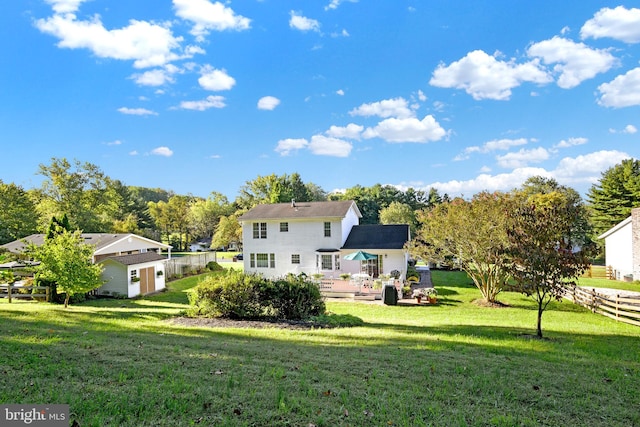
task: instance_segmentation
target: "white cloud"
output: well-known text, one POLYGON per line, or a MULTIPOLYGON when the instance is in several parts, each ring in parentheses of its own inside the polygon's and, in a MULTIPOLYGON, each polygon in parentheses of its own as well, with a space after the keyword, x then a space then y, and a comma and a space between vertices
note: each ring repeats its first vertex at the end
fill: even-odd
MULTIPOLYGON (((323 9, 328 10, 334 9, 332 10, 334 10, 338 8, 340 4, 344 2, 345 0, 331 0, 329 4, 323 9)), ((354 3, 355 3, 359 0, 346 0, 348 1, 354 3)))
POLYGON ((219 2, 212 2, 208 0, 173 0, 174 8, 178 17, 193 22, 194 26, 191 31, 198 41, 202 42, 207 34, 212 30, 218 31, 233 30, 240 31, 249 29, 251 20, 245 17, 238 15, 230 8, 219 2))
POLYGON ((538 176, 551 177, 552 174, 542 168, 535 168, 529 167, 516 169, 511 172, 493 175, 486 173, 482 173, 473 179, 465 180, 453 180, 446 182, 436 182, 422 187, 423 189, 436 188, 439 192, 448 194, 454 197, 458 195, 463 195, 467 197, 482 191, 509 191, 520 186, 529 178, 533 176, 538 176))
POLYGON ((492 140, 487 142, 480 148, 480 152, 485 153, 500 150, 507 150, 511 148, 511 147, 525 145, 529 142, 526 138, 520 138, 516 139, 506 139, 492 140))
POLYGON ((552 173, 553 177, 565 185, 585 183, 594 184, 602 177, 602 172, 630 157, 627 153, 622 152, 615 150, 603 150, 584 155, 580 155, 574 158, 568 157, 561 159, 555 170, 552 173))
POLYGON ((624 128, 623 133, 630 134, 634 134, 637 132, 637 128, 635 126, 631 125, 628 125, 624 128))
POLYGON ((521 168, 533 163, 538 163, 547 160, 549 157, 549 152, 544 148, 541 147, 529 150, 521 149, 517 152, 513 152, 500 156, 495 156, 499 166, 503 168, 521 168))
POLYGON ((610 82, 601 84, 598 88, 600 95, 597 103, 603 106, 619 108, 640 105, 640 68, 636 68, 629 71, 625 75, 620 75, 610 82))
POLYGON ((272 96, 267 96, 260 98, 257 105, 258 109, 263 110, 269 110, 269 111, 273 110, 279 105, 281 101, 277 98, 272 96))
POLYGON ((346 95, 345 94, 344 90, 340 89, 336 91, 336 94, 342 96, 346 95))
POLYGON ((525 145, 530 141, 525 138, 520 138, 518 139, 506 139, 492 140, 487 142, 481 146, 472 146, 465 148, 464 152, 453 159, 457 161, 464 160, 469 158, 472 153, 488 153, 494 151, 503 150, 501 151, 509 150, 511 147, 525 145))
POLYGON ((115 141, 106 142, 105 144, 108 146, 117 146, 122 144, 122 141, 118 140, 113 140, 115 141))
POLYGON ((331 33, 332 37, 349 37, 350 35, 346 29, 342 29, 342 31, 335 33, 331 33))
POLYGON ((353 123, 349 123, 346 127, 332 126, 330 128, 326 133, 329 136, 337 138, 353 139, 358 140, 360 139, 360 136, 365 127, 353 123))
POLYGON ((208 65, 204 65, 201 70, 201 76, 198 81, 202 88, 212 91, 217 91, 230 90, 236 83, 235 79, 227 74, 225 70, 216 69, 208 65))
POLYGON ((223 108, 227 105, 225 103, 225 99, 223 96, 219 96, 210 95, 206 99, 197 101, 182 101, 178 108, 182 109, 191 110, 204 111, 211 108, 223 108))
POLYGON ((117 111, 123 114, 132 115, 138 115, 142 116, 151 115, 159 115, 155 112, 144 108, 134 108, 122 107, 117 109, 117 111))
POLYGON ((56 14, 50 18, 36 20, 35 25, 40 31, 53 35, 59 39, 57 47, 75 49, 82 48, 90 49, 97 57, 124 60, 133 60, 135 68, 144 68, 163 65, 184 57, 172 52, 179 48, 182 38, 173 36, 168 23, 161 25, 144 21, 130 20, 129 25, 120 29, 109 30, 105 28, 97 15, 90 21, 78 21, 73 13, 62 15, 56 14))
POLYGON ((153 69, 139 74, 135 74, 132 76, 138 85, 147 86, 161 86, 167 84, 174 83, 175 79, 173 77, 171 72, 165 69, 153 69))
POLYGON ((320 31, 320 23, 316 20, 304 17, 304 16, 299 15, 294 11, 290 12, 291 17, 289 23, 289 27, 302 31, 320 31))
POLYGON ((427 100, 427 97, 422 90, 418 90, 417 95, 418 95, 418 99, 423 102, 427 100))
POLYGON ((138 151, 134 150, 132 152, 131 150, 128 154, 132 156, 137 156, 139 154, 138 151))
POLYGON ((476 100, 488 99, 501 100, 508 100, 512 94, 511 90, 525 82, 530 82, 538 84, 546 84, 553 80, 540 65, 538 59, 522 64, 517 64, 512 60, 507 62, 499 60, 481 50, 477 50, 468 53, 465 57, 448 65, 440 64, 434 72, 429 84, 438 87, 463 89, 476 100))
POLYGON ((388 142, 397 143, 410 142, 423 143, 440 140, 448 134, 431 115, 427 115, 421 120, 414 118, 408 118, 402 119, 392 118, 386 119, 380 122, 373 128, 369 128, 364 132, 363 137, 368 138, 380 137, 388 142))
MULTIPOLYGON (((601 151, 579 156, 574 158, 567 157, 562 159, 553 171, 548 171, 543 168, 526 167, 515 169, 508 173, 493 175, 483 173, 472 179, 460 181, 456 180, 445 182, 435 182, 421 187, 426 190, 432 187, 443 193, 453 196, 462 194, 466 197, 482 191, 509 191, 520 186, 529 178, 533 176, 541 176, 555 179, 562 185, 572 186, 577 185, 590 185, 597 182, 601 177, 602 172, 630 157, 626 152, 614 151, 601 151)), ((419 185, 414 185, 415 189, 419 185)))
POLYGON ((352 144, 346 141, 336 138, 328 137, 321 135, 314 135, 311 139, 308 147, 313 154, 336 157, 348 157, 352 149, 352 144))
POLYGON ((349 112, 350 115, 355 116, 362 116, 366 117, 373 116, 377 116, 383 118, 391 117, 402 118, 409 118, 415 116, 414 111, 410 109, 407 100, 401 97, 365 104, 363 104, 349 112))
POLYGON ((640 9, 635 8, 627 9, 623 6, 619 6, 613 9, 605 7, 599 10, 594 17, 586 22, 581 29, 580 33, 582 38, 592 38, 596 39, 606 37, 616 39, 628 43, 636 43, 640 42, 640 9))
POLYGON ((598 74, 606 72, 617 62, 616 58, 606 50, 600 49, 593 49, 582 43, 577 43, 567 39, 555 36, 551 39, 533 44, 527 49, 527 54, 532 57, 538 57, 542 59, 545 64, 556 64, 553 68, 554 73, 559 74, 557 83, 559 87, 566 89, 572 88, 578 85, 583 81, 592 78, 598 74))
POLYGON ((156 148, 151 151, 151 154, 161 156, 167 157, 171 157, 174 153, 171 149, 165 146, 161 146, 156 148))
POLYGON ((566 140, 562 140, 557 144, 553 147, 556 148, 568 148, 574 146, 582 145, 587 143, 589 139, 582 137, 571 137, 566 140))
POLYGON ((279 141, 275 150, 277 152, 282 156, 288 156, 293 151, 299 150, 308 146, 308 141, 302 138, 298 139, 289 138, 279 141))
POLYGON ((80 4, 88 0, 45 0, 47 3, 52 5, 52 9, 57 13, 61 14, 70 13, 76 12, 79 8, 80 4))

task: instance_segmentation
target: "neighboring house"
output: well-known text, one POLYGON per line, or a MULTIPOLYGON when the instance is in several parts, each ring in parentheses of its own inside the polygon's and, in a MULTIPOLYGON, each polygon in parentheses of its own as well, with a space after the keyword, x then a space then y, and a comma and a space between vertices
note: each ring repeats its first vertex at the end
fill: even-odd
MULTIPOLYGON (((82 233, 82 237, 87 244, 94 245, 95 249, 92 262, 103 264, 104 268, 102 277, 105 282, 98 290, 98 294, 113 295, 123 295, 129 297, 133 297, 165 289, 164 264, 167 258, 161 255, 161 250, 167 250, 169 259, 171 255, 171 246, 133 234, 91 233, 82 233)), ((1 246, 14 253, 22 253, 29 242, 38 245, 43 245, 45 234, 33 234, 17 241, 11 242, 1 246)))
POLYGON ((362 216, 355 201, 308 202, 293 202, 287 203, 258 205, 239 218, 242 227, 243 237, 244 268, 246 272, 260 273, 268 277, 284 276, 288 273, 322 274, 329 278, 336 278, 343 273, 356 273, 365 272, 374 277, 397 270, 405 277, 408 257, 404 245, 410 238, 409 225, 359 225, 359 221, 362 216), (345 255, 361 250, 377 256, 369 261, 352 261, 344 259, 345 255))
POLYGON ((631 216, 616 225, 598 237, 605 240, 605 264, 613 270, 614 278, 618 280, 640 280, 640 208, 632 209, 631 216))
POLYGON ((201 239, 197 241, 193 242, 189 244, 189 251, 192 252, 203 252, 210 251, 211 242, 211 238, 207 238, 209 239, 201 239))

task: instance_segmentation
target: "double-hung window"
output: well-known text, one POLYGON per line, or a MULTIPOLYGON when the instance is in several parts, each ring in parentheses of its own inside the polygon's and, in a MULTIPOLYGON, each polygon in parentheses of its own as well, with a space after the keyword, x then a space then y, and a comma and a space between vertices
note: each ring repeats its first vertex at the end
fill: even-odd
POLYGON ((331 222, 324 222, 324 237, 331 237, 331 222))
POLYGON ((253 238, 256 239, 266 239, 267 237, 267 225, 264 221, 263 223, 253 223, 253 238))

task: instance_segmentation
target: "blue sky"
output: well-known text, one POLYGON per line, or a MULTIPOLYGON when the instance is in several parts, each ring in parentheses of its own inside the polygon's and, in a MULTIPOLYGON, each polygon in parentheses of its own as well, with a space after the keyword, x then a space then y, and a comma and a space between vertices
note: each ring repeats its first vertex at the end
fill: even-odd
POLYGON ((511 190, 533 175, 548 176, 583 193, 608 169, 628 157, 638 158, 640 139, 640 14, 635 2, 523 0, 379 0, 253 0, 222 2, 207 0, 27 0, 2 2, 0 9, 0 44, 4 59, 0 72, 0 134, 3 157, 0 179, 30 188, 39 186, 38 166, 56 156, 90 162, 124 184, 161 188, 205 197, 214 190, 234 199, 240 186, 259 175, 299 173, 305 182, 313 182, 328 191, 378 183, 469 196, 482 190, 511 190))

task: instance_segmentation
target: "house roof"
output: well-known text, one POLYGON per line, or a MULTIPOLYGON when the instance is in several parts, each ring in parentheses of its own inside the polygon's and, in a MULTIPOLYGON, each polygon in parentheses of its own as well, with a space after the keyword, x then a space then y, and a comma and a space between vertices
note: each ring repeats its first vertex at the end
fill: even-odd
POLYGON ((110 260, 117 262, 124 265, 134 265, 163 260, 167 259, 167 258, 154 252, 148 252, 144 253, 132 254, 127 255, 115 256, 107 258, 103 261, 110 260))
MULTIPOLYGON (((112 245, 127 238, 135 238, 141 240, 146 241, 156 247, 167 249, 171 247, 162 243, 133 234, 128 233, 124 234, 110 233, 82 233, 81 236, 84 240, 84 242, 95 246, 95 253, 97 254, 112 245)), ((0 247, 5 248, 11 252, 16 253, 22 253, 29 242, 39 246, 44 243, 45 234, 32 234, 21 239, 5 244, 0 247)))
POLYGON ((632 217, 630 215, 629 217, 619 223, 610 229, 598 236, 598 239, 604 239, 608 237, 627 225, 632 221, 632 217))
POLYGON ((361 218, 362 216, 354 201, 351 200, 347 201, 307 202, 298 202, 258 205, 251 209, 240 217, 238 221, 280 219, 334 218, 344 218, 350 209, 354 209, 357 216, 361 218))
POLYGON ((358 225, 353 227, 350 233, 342 248, 355 250, 360 249, 402 249, 410 237, 409 229, 409 225, 405 224, 393 225, 383 225, 378 224, 374 225, 358 225))

